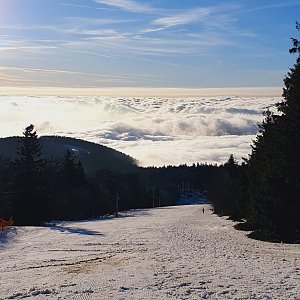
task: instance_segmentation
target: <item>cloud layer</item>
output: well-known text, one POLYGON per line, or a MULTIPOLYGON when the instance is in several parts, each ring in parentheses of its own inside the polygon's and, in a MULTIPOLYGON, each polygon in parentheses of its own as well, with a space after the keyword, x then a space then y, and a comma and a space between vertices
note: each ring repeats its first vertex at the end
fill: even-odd
POLYGON ((152 98, 84 97, 26 97, 2 96, 0 117, 1 123, 0 128, 1 136, 20 135, 25 127, 31 123, 35 124, 40 135, 56 134, 75 137, 103 144, 121 151, 132 156, 138 160, 142 166, 180 164, 185 163, 190 164, 199 162, 224 163, 232 152, 239 159, 250 153, 250 145, 258 130, 258 125, 263 119, 262 113, 267 107, 274 108, 274 104, 281 99, 277 97, 243 97, 171 98, 152 98))

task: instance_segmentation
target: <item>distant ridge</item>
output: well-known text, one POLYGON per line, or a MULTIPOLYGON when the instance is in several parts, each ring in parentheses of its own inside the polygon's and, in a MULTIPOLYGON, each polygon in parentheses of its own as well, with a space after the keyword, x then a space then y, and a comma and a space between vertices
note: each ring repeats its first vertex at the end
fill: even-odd
MULTIPOLYGON (((42 153, 44 158, 48 158, 52 157, 63 158, 68 148, 69 149, 73 150, 82 163, 84 168, 87 173, 93 173, 100 169, 108 169, 119 172, 126 172, 134 170, 136 167, 136 161, 131 157, 123 153, 108 147, 98 144, 78 139, 68 137, 56 136, 42 136, 39 138, 42 146, 42 153)), ((16 150, 22 137, 8 137, 6 138, 0 138, 0 156, 14 158, 16 157, 16 150)))

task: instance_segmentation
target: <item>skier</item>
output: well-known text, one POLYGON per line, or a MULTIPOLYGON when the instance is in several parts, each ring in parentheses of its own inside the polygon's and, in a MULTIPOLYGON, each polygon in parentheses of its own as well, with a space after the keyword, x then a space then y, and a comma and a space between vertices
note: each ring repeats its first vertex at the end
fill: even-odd
POLYGON ((204 208, 202 210, 204 215, 204 210, 205 212, 204 208))

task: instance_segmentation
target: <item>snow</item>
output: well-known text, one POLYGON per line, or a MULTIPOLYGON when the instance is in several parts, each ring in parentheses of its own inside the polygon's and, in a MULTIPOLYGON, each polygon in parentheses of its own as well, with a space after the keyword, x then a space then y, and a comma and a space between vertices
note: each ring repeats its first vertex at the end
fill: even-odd
POLYGON ((233 222, 212 214, 210 206, 207 204, 170 207, 131 211, 118 218, 106 218, 89 221, 59 223, 51 227, 23 227, 7 229, 0 237, 0 299, 147 299, 300 299, 300 245, 282 244, 275 244, 248 239, 245 232, 234 230, 233 222), (206 213, 201 212, 204 206, 206 213))

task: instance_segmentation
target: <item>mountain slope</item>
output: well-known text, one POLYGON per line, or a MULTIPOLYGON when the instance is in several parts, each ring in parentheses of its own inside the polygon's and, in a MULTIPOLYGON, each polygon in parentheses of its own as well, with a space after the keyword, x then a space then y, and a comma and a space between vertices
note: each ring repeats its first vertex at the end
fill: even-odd
MULTIPOLYGON (((135 160, 131 157, 120 152, 102 145, 68 137, 54 136, 40 136, 40 142, 43 148, 42 150, 44 158, 56 157, 63 158, 68 148, 69 149, 73 150, 81 161, 87 173, 92 173, 100 169, 108 169, 120 172, 127 172, 133 170, 136 166, 135 160)), ((21 137, 10 137, 6 138, 0 138, 0 156, 15 158, 16 156, 16 148, 20 145, 21 137)))
POLYGON ((212 214, 211 209, 208 205, 192 205, 122 212, 119 218, 101 218, 89 221, 56 223, 53 227, 21 227, 9 229, 0 236, 0 273, 0 299, 44 299, 53 300, 60 299, 89 300, 108 299, 147 299, 158 300, 183 299, 187 300, 216 299, 222 300, 235 299, 300 299, 300 284, 299 245, 275 244, 249 239, 244 231, 238 231, 233 228, 233 222, 212 214))

